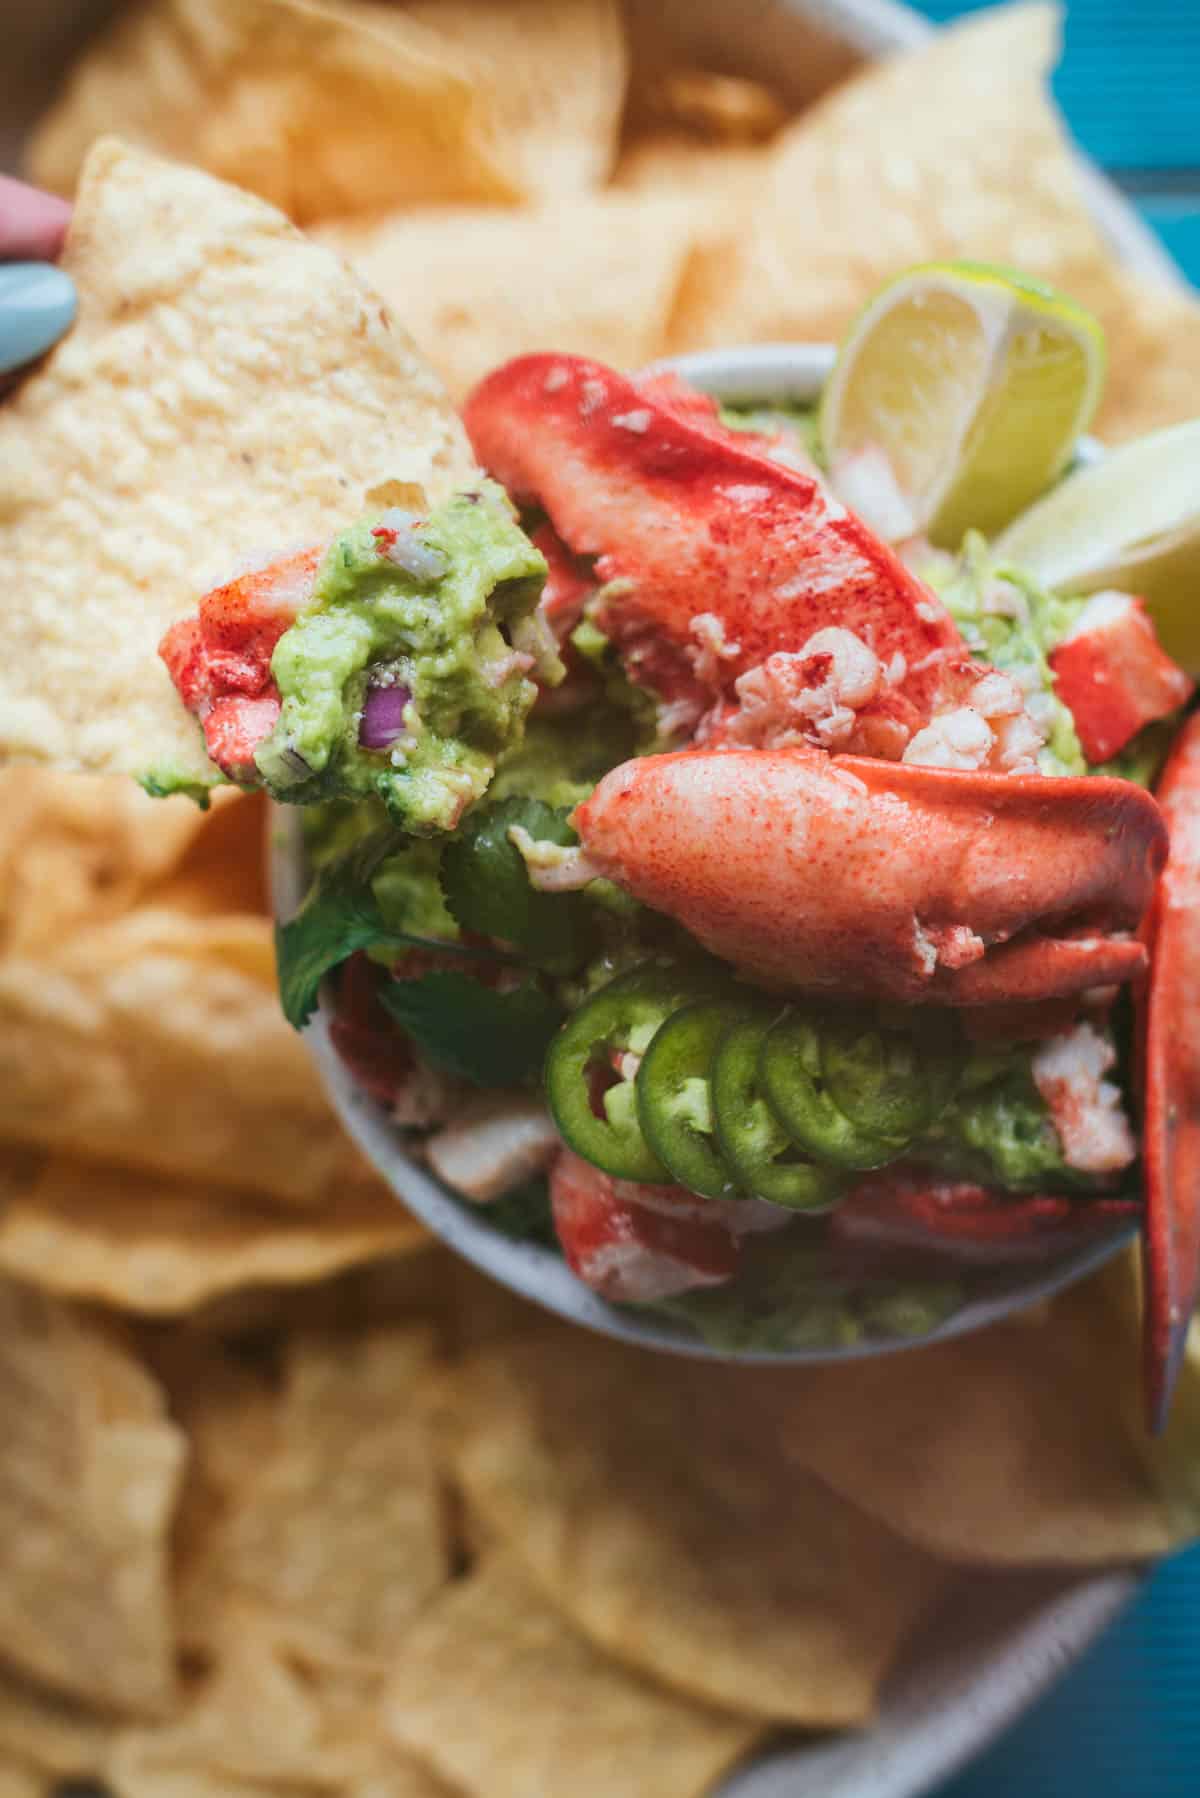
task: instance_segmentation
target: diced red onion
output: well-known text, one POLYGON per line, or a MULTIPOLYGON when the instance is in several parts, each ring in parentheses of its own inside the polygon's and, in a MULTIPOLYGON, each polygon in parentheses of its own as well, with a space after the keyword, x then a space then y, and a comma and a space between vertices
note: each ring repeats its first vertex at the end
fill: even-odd
POLYGON ((367 692, 359 728, 359 742, 365 749, 387 749, 399 737, 405 733, 404 711, 411 697, 411 690, 401 683, 388 686, 371 687, 367 692))

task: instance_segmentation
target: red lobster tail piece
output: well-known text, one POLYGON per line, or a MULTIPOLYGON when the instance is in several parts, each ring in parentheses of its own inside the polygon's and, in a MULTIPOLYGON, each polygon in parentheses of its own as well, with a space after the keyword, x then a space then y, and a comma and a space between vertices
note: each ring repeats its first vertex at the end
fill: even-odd
POLYGON ((1144 1019, 1144 1160, 1146 1193, 1145 1290, 1146 1320, 1146 1395, 1151 1426, 1162 1429, 1182 1360, 1200 1283, 1200 715, 1194 715, 1180 732, 1157 793, 1170 831, 1170 853, 1150 920, 1151 970, 1144 1019))
POLYGON ((675 699, 687 694, 699 709, 732 692, 736 679, 782 648, 798 652, 819 629, 832 623, 866 636, 881 664, 893 669, 891 705, 928 717, 946 657, 966 658, 965 644, 945 608, 894 554, 812 477, 765 454, 763 439, 724 429, 711 399, 653 380, 641 385, 584 358, 548 354, 523 356, 497 369, 472 394, 463 413, 477 455, 518 501, 537 503, 574 556, 594 559, 596 582, 605 587, 602 621, 632 675, 675 699))

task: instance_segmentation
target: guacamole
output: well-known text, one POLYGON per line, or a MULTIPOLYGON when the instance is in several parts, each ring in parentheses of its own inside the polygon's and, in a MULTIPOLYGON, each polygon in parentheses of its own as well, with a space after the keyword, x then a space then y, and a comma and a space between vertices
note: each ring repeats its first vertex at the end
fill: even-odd
POLYGON ((394 823, 416 835, 449 830, 487 788, 502 750, 518 740, 537 690, 529 672, 553 679, 557 671, 530 625, 546 571, 543 559, 524 536, 502 491, 490 482, 476 492, 457 494, 416 528, 399 514, 364 519, 335 538, 321 563, 310 601, 276 645, 270 667, 281 698, 280 718, 253 758, 271 794, 302 805, 336 794, 380 797, 394 823), (403 534, 402 555, 388 555, 388 533, 403 534), (374 713, 381 720, 374 736, 369 729, 374 713))
POLYGON ((1059 775, 1082 774, 1088 770, 1070 712, 1056 696, 1048 655, 1076 622, 1086 602, 1080 599, 1064 599, 1047 591, 1019 569, 996 560, 981 533, 968 532, 959 558, 947 568, 937 561, 921 572, 942 598, 974 655, 1016 678, 1025 696, 1027 708, 1047 738, 1038 758, 1043 773, 1059 775))

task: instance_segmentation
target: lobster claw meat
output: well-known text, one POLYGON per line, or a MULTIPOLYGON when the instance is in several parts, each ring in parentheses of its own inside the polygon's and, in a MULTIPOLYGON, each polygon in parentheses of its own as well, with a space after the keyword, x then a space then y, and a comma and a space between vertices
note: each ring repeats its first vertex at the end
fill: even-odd
POLYGON ((594 559, 595 584, 603 589, 601 623, 617 645, 630 676, 673 702, 691 701, 694 720, 717 701, 733 701, 737 680, 778 652, 800 655, 816 633, 833 625, 860 638, 888 679, 872 706, 899 726, 894 754, 935 712, 949 671, 958 693, 990 672, 971 661, 958 628, 936 596, 811 474, 769 455, 769 440, 725 428, 711 400, 662 375, 635 382, 598 363, 572 355, 535 354, 508 362, 485 379, 467 401, 464 419, 478 457, 517 500, 543 509, 557 538, 574 557, 594 559))
POLYGON ((1144 1254, 1145 1308, 1145 1385, 1151 1427, 1162 1429, 1182 1361, 1200 1282, 1200 716, 1192 715, 1178 736, 1156 792, 1170 831, 1170 853, 1147 927, 1152 965, 1143 1008, 1142 1066, 1144 1075, 1143 1144, 1146 1213, 1144 1254))
POLYGON ((1140 1211, 1137 1201, 1124 1198, 1072 1198, 1061 1195, 1012 1194, 968 1182, 950 1180, 915 1167, 898 1164, 864 1178, 844 1199, 829 1221, 833 1243, 870 1254, 939 1253, 954 1261, 990 1265, 1037 1262, 1126 1231, 1140 1211))
POLYGON ((813 993, 956 1005, 1038 1001, 1130 979, 1146 967, 1146 950, 1135 936, 1166 855, 1166 831, 1154 798, 1130 783, 1102 778, 1059 779, 967 772, 845 756, 797 746, 780 750, 697 749, 629 761, 608 773, 574 815, 586 872, 603 875, 684 926, 706 949, 764 985, 813 993))
POLYGON ((565 1149, 553 1165, 550 1178, 550 1197, 556 1232, 568 1265, 577 1277, 602 1297, 617 1303, 645 1303, 701 1287, 724 1283, 736 1272, 740 1251, 739 1241, 716 1201, 707 1201, 676 1187, 631 1186, 612 1177, 565 1149))
POLYGON ((201 720, 208 756, 233 780, 254 778, 254 751, 270 733, 280 715, 280 695, 271 673, 271 657, 281 636, 291 627, 311 595, 323 549, 309 548, 238 577, 202 596, 197 613, 174 624, 164 636, 158 650, 184 703, 201 720))
POLYGON ((1144 604, 1133 595, 1109 590, 1092 595, 1075 625, 1050 654, 1057 695, 1071 712, 1083 751, 1091 762, 1104 762, 1119 753, 1145 725, 1169 715, 1187 702, 1195 687, 1191 679, 1163 650, 1144 604))

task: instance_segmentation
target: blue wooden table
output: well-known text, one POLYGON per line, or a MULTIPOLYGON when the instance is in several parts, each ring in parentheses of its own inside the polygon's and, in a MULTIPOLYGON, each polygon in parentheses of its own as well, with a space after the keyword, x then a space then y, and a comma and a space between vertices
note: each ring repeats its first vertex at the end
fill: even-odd
MULTIPOLYGON (((1140 1600, 1074 1671, 987 1755, 937 1793, 936 1798, 1200 1798, 1200 1549, 1191 1550, 1158 1569, 1140 1600)), ((1194 283, 1200 284, 1200 0, 1066 0, 1065 55, 1055 83, 1057 97, 1079 142, 1119 183, 1194 283)), ((977 8, 988 0, 914 0, 921 11, 940 21, 977 8)))

